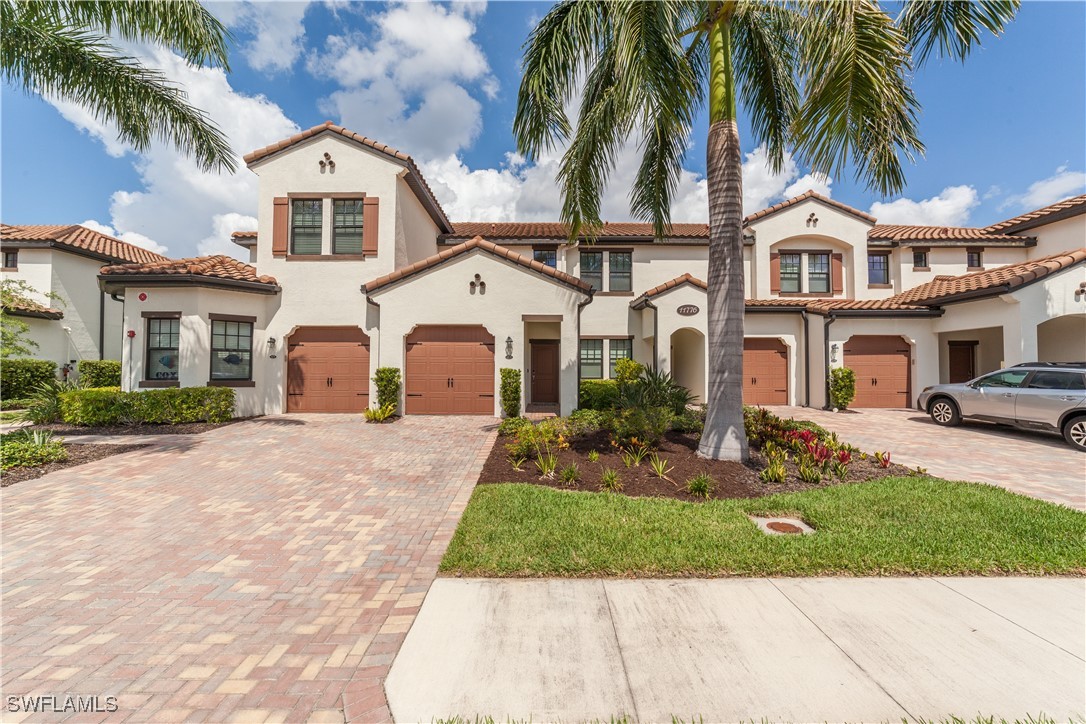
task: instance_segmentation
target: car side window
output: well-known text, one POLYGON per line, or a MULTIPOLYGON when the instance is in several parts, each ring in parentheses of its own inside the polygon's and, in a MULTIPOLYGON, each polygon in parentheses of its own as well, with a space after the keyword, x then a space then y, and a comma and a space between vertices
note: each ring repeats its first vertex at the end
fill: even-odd
POLYGON ((1075 390, 1086 390, 1086 384, 1083 374, 1075 372, 1050 370, 1035 372, 1027 388, 1034 389, 1075 390))
POLYGON ((1007 388, 1019 388, 1029 373, 1027 370, 1009 370, 984 377, 978 381, 976 386, 980 388, 994 387, 1007 388))

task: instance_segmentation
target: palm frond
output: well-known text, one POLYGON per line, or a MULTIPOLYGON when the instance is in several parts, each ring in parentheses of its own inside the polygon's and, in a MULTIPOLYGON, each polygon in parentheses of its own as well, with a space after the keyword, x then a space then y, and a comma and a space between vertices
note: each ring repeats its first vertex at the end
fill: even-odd
POLYGON ((899 17, 899 26, 908 38, 911 51, 918 62, 922 64, 936 51, 938 55, 964 61, 974 47, 980 44, 982 35, 985 30, 994 35, 1000 35, 1007 24, 1013 20, 1020 5, 1019 0, 909 0, 899 17))
POLYGON ((765 4, 743 4, 732 20, 733 30, 734 65, 742 104, 749 116, 755 141, 766 144, 771 168, 775 172, 780 172, 790 140, 791 125, 799 106, 799 92, 796 82, 796 47, 800 17, 789 7, 773 3, 765 4))
POLYGON ((917 133, 918 102, 906 79, 911 65, 907 37, 873 0, 826 0, 807 6, 807 15, 799 26, 801 33, 799 67, 806 94, 792 129, 798 155, 817 172, 836 176, 847 163, 853 163, 857 176, 884 195, 898 192, 905 186, 902 155, 911 161, 924 150, 917 133))
POLYGON ((56 25, 41 17, 30 19, 17 14, 9 2, 0 2, 3 42, 0 51, 0 70, 5 80, 30 92, 72 101, 88 109, 97 119, 116 125, 119 139, 139 151, 145 151, 153 139, 158 138, 193 156, 202 169, 236 170, 236 161, 226 138, 204 112, 189 105, 185 93, 156 70, 145 68, 136 59, 120 55, 116 48, 90 30, 56 25))

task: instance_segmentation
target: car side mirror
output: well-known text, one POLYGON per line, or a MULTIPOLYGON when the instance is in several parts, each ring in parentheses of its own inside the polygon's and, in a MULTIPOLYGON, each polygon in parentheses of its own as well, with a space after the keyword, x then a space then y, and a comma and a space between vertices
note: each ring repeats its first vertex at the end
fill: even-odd
POLYGON ((980 387, 980 383, 975 381, 970 383, 969 382, 968 386, 973 389, 979 389, 980 387))

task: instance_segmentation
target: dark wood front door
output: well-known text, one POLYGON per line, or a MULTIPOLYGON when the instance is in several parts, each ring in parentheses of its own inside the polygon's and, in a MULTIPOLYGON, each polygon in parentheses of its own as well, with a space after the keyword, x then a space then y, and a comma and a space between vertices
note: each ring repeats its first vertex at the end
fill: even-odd
POLYGON ((287 412, 360 412, 368 405, 369 371, 369 338, 357 327, 304 327, 297 330, 288 340, 287 412))
POLYGON ((559 345, 558 340, 552 341, 531 341, 531 402, 538 404, 557 404, 559 400, 559 345))
POLYGON ((961 383, 969 381, 976 377, 975 364, 975 353, 978 341, 949 341, 949 383, 961 383))
POLYGON ((432 325, 419 327, 408 336, 406 342, 405 387, 405 414, 457 414, 494 415, 494 338, 481 326, 432 325))
POLYGON ((850 338, 844 346, 844 366, 855 371, 856 395, 850 407, 859 408, 910 408, 910 346, 901 336, 857 335, 850 338))

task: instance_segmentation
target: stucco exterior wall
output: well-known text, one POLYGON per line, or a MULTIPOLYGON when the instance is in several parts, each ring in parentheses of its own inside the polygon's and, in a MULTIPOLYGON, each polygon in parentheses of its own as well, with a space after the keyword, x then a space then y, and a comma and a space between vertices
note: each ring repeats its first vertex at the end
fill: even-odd
POLYGON ((134 338, 125 337, 123 349, 123 365, 122 386, 126 391, 139 389, 144 372, 147 326, 143 313, 164 312, 181 312, 180 327, 178 380, 181 387, 207 386, 210 376, 210 351, 211 323, 208 315, 214 313, 257 317, 253 330, 252 374, 255 387, 236 387, 236 415, 247 416, 280 412, 284 409, 286 354, 285 346, 278 340, 277 359, 269 359, 266 330, 270 296, 206 288, 127 288, 123 330, 133 330, 136 334, 134 338), (147 299, 141 302, 137 297, 141 292, 147 294, 147 299))
POLYGON ((1002 365, 1004 351, 1003 344, 1002 327, 994 326, 983 328, 939 333, 939 383, 946 383, 950 381, 950 364, 949 341, 977 341, 974 360, 975 375, 979 376, 999 369, 1002 365))
MULTIPOLYGON (((366 331, 373 338, 379 335, 381 344, 370 346, 371 375, 380 365, 405 369, 405 337, 418 325, 483 325, 495 339, 495 384, 494 415, 500 415, 500 367, 510 367, 525 370, 526 336, 529 332, 524 316, 561 314, 559 364, 561 414, 568 414, 577 406, 578 370, 577 304, 585 300, 584 294, 476 249, 430 270, 420 273, 400 284, 377 290, 371 297, 378 305, 367 316, 366 331), (477 273, 486 284, 486 294, 470 294, 469 284, 477 273), (512 359, 506 359, 506 338, 512 338, 512 359)), ((522 389, 522 401, 527 399, 522 389)))
POLYGON ((1041 226, 1020 233, 1024 235, 1034 236, 1037 240, 1037 245, 1027 250, 1028 258, 1035 259, 1086 246, 1086 213, 1080 215, 1041 226))
MULTIPOLYGON (((931 247, 928 252, 928 260, 930 271, 913 271, 913 250, 910 246, 899 249, 898 259, 899 263, 898 270, 902 285, 897 291, 903 291, 931 281, 937 276, 958 276, 978 271, 969 269, 967 265, 967 249, 963 247, 931 247)), ((985 248, 982 255, 982 267, 986 270, 1027 261, 1028 248, 1019 247, 1009 248, 985 248)))

